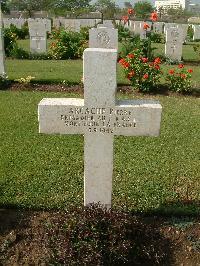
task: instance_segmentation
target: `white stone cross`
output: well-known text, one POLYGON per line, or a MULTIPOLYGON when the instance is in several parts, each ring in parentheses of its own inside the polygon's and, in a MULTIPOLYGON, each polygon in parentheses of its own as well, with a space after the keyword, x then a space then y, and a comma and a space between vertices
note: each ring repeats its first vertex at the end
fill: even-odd
POLYGON ((113 160, 113 140, 115 135, 134 136, 159 136, 162 107, 158 102, 149 100, 125 100, 117 101, 115 97, 117 85, 116 80, 117 49, 89 48, 84 51, 84 99, 68 98, 44 99, 40 102, 38 108, 39 132, 47 134, 84 134, 84 205, 98 202, 109 208, 111 207, 112 186, 113 160))

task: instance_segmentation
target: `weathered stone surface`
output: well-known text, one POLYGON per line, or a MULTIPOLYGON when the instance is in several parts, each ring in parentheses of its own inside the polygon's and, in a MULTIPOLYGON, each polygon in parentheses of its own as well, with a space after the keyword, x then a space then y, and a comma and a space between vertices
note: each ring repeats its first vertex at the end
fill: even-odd
POLYGON ((181 61, 182 55, 182 54, 183 34, 182 29, 178 29, 177 27, 171 27, 173 28, 168 28, 166 31, 166 38, 165 51, 165 55, 169 58, 174 61, 181 61))
POLYGON ((118 49, 118 30, 116 29, 106 28, 100 27, 102 28, 93 28, 89 30, 89 47, 92 48, 97 48, 114 49, 118 49))
POLYGON ((137 136, 159 136, 162 106, 157 102, 145 100, 116 101, 115 96, 117 83, 116 82, 116 73, 117 49, 96 49, 86 49, 84 53, 84 99, 44 99, 40 102, 38 107, 39 129, 40 133, 53 134, 84 134, 85 143, 84 150, 84 204, 99 203, 111 208, 112 188, 113 158, 113 141, 114 135, 137 136))
POLYGON ((111 20, 105 20, 104 19, 103 24, 99 24, 98 23, 97 28, 105 27, 108 28, 112 28, 110 29, 114 28, 114 26, 111 20))
POLYGON ((80 26, 81 28, 80 20, 74 19, 65 19, 64 22, 64 26, 66 30, 77 32, 80 32, 80 26))
POLYGON ((43 53, 47 51, 47 30, 46 26, 44 22, 40 20, 30 20, 28 21, 30 40, 30 51, 34 53, 43 53))
POLYGON ((164 23, 162 22, 154 22, 153 25, 153 31, 156 33, 162 34, 164 29, 164 23))
POLYGON ((193 36, 193 40, 200 40, 200 25, 193 25, 194 35, 193 36))

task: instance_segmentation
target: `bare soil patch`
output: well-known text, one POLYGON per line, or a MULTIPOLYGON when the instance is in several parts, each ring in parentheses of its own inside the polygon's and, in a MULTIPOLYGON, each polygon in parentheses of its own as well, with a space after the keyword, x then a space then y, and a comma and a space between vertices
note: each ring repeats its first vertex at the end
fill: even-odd
MULTIPOLYGON (((50 211, 38 211, 12 210, 0 209, 0 265, 71 265, 66 262, 64 264, 55 261, 55 251, 52 245, 52 237, 60 236, 55 242, 56 247, 60 244, 60 253, 64 248, 63 243, 65 243, 66 234, 61 233, 65 231, 59 231, 65 221, 66 214, 64 212, 50 211), (54 235, 49 235, 49 228, 51 228, 51 232, 60 232, 54 235)), ((147 244, 155 247, 155 253, 159 250, 158 254, 164 254, 165 262, 156 263, 148 263, 146 264, 139 259, 135 265, 153 265, 196 266, 200 265, 200 220, 197 218, 171 218, 154 216, 150 217, 133 216, 133 219, 137 220, 138 231, 143 230, 150 230, 157 237, 153 238, 149 235, 150 242, 147 244), (140 223, 144 225, 140 227, 140 223)), ((115 265, 110 262, 101 265, 115 265)), ((132 265, 128 261, 123 265, 132 265)), ((85 265, 93 265, 89 263, 85 265)))

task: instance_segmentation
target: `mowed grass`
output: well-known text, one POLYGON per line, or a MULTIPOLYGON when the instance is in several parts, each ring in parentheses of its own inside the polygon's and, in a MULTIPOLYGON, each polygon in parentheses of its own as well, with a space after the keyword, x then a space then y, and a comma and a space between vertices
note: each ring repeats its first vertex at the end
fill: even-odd
MULTIPOLYGON (((157 211, 175 213, 179 212, 195 214, 199 213, 200 189, 200 154, 199 135, 200 113, 200 100, 193 97, 153 97, 161 101, 163 108, 161 131, 160 137, 115 137, 114 148, 113 206, 136 211, 157 211)), ((32 92, 22 92, 0 91, 0 137, 1 141, 0 150, 0 207, 50 208, 67 208, 72 204, 79 205, 83 204, 83 174, 84 164, 83 160, 84 144, 84 137, 79 135, 44 135, 38 133, 37 106, 40 100, 45 97, 79 97, 78 95, 58 93, 32 92)), ((129 99, 135 97, 130 95, 129 99)))
MULTIPOLYGON (((64 81, 69 84, 80 84, 83 74, 83 61, 81 60, 20 60, 12 60, 8 59, 6 62, 6 68, 9 79, 13 80, 29 76, 35 77, 34 81, 37 82, 61 83, 64 81)), ((192 80, 193 87, 200 88, 200 66, 186 65, 187 69, 191 68, 193 69, 192 80)), ((117 80, 118 84, 122 84, 126 85, 130 83, 125 76, 122 68, 118 64, 117 73, 117 80)), ((171 65, 162 64, 162 69, 164 73, 161 80, 161 84, 166 82, 164 78, 165 74, 167 74, 169 69, 178 67, 174 65, 170 66, 171 65)))

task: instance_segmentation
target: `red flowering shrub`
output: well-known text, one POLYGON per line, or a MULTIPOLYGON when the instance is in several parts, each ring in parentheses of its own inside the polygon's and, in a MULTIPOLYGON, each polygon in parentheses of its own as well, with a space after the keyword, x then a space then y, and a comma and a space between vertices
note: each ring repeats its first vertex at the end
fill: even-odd
POLYGON ((155 22, 156 21, 158 20, 158 16, 157 12, 152 12, 151 15, 150 19, 155 22))
POLYGON ((191 73, 194 71, 191 69, 186 69, 183 64, 179 64, 177 68, 175 69, 170 69, 166 77, 166 79, 169 83, 169 86, 170 90, 177 92, 189 92, 191 89, 191 73))
POLYGON ((120 65, 124 68, 124 71, 126 76, 130 81, 134 89, 139 89, 140 91, 147 92, 154 90, 159 81, 159 79, 161 75, 160 65, 161 61, 160 58, 156 58, 153 62, 149 62, 148 58, 143 57, 143 55, 139 49, 135 49, 133 53, 128 54, 126 58, 121 58, 123 59, 119 60, 120 65))
POLYGON ((54 59, 58 60, 62 59, 72 59, 81 58, 83 54, 84 48, 85 50, 88 46, 87 34, 83 34, 82 32, 78 33, 79 32, 66 31, 62 29, 60 30, 56 30, 52 32, 52 36, 51 36, 54 41, 50 46, 49 51, 50 56, 54 59))
POLYGON ((128 10, 128 14, 130 15, 134 14, 134 9, 130 8, 128 10))
POLYGON ((144 23, 143 28, 145 30, 146 30, 151 27, 146 23, 144 23))

